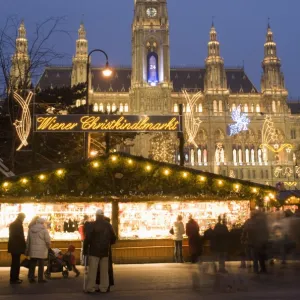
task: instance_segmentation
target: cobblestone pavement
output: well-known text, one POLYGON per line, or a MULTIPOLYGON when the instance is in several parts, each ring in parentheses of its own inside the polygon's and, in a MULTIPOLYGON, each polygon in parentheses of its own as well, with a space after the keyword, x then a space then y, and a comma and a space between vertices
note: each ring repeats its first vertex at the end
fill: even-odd
POLYGON ((72 272, 69 279, 62 279, 60 274, 54 274, 53 278, 44 284, 29 284, 26 278, 27 274, 27 269, 22 269, 21 278, 25 281, 20 285, 15 286, 8 283, 9 273, 9 268, 0 268, 0 300, 8 299, 37 300, 60 299, 65 300, 70 299, 74 300, 81 299, 101 298, 114 299, 153 299, 157 300, 164 299, 170 299, 175 300, 180 299, 217 300, 225 298, 232 300, 264 299, 281 300, 296 300, 300 299, 300 282, 299 284, 300 267, 300 263, 290 263, 287 267, 283 268, 280 266, 269 267, 269 275, 254 275, 247 270, 239 270, 237 262, 228 264, 229 275, 219 276, 211 275, 207 274, 205 265, 194 265, 188 264, 158 264, 136 265, 115 265, 115 277, 116 285, 110 294, 104 294, 88 295, 82 293, 83 277, 74 278, 72 272))

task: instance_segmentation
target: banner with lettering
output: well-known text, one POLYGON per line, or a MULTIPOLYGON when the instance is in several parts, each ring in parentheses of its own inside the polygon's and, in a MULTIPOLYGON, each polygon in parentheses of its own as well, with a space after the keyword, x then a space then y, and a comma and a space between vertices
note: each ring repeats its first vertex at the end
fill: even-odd
POLYGON ((176 132, 180 131, 180 120, 179 116, 155 116, 123 115, 105 115, 100 114, 96 115, 35 115, 35 126, 34 131, 37 132, 176 132))

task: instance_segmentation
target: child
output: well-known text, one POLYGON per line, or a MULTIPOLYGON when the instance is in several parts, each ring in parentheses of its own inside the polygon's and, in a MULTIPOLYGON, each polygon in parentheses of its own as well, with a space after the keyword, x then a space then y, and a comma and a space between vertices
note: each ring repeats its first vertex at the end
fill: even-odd
POLYGON ((78 269, 76 267, 76 263, 75 256, 73 254, 75 251, 75 247, 72 245, 71 244, 68 248, 68 250, 64 255, 64 260, 66 263, 69 270, 73 270, 75 273, 77 278, 80 274, 80 273, 78 269))

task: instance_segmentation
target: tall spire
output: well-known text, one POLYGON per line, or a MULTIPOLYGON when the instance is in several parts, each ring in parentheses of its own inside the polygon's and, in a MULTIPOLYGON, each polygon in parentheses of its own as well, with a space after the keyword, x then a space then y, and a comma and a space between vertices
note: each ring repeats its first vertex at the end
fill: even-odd
POLYGON ((263 73, 261 83, 261 88, 263 92, 274 90, 282 90, 287 91, 285 90, 284 77, 281 71, 281 62, 277 55, 277 46, 275 42, 272 30, 270 25, 270 21, 268 19, 268 23, 266 37, 266 41, 264 45, 264 58, 262 63, 263 73))
POLYGON ((206 66, 205 85, 205 92, 213 93, 222 90, 228 92, 227 87, 227 82, 223 59, 220 55, 220 44, 217 38, 217 33, 213 20, 210 32, 210 39, 208 43, 208 55, 205 62, 206 66))
POLYGON ((88 54, 88 42, 86 38, 86 32, 85 27, 83 21, 81 21, 80 26, 78 30, 78 38, 76 42, 76 53, 74 57, 73 58, 73 64, 72 71, 71 84, 72 86, 86 81, 87 76, 86 75, 86 70, 88 54))
POLYGON ((24 20, 22 20, 18 29, 18 34, 16 40, 16 47, 15 52, 12 58, 11 77, 13 84, 15 88, 21 87, 22 88, 28 87, 30 84, 30 75, 28 71, 30 60, 28 53, 28 41, 26 37, 26 30, 24 20))

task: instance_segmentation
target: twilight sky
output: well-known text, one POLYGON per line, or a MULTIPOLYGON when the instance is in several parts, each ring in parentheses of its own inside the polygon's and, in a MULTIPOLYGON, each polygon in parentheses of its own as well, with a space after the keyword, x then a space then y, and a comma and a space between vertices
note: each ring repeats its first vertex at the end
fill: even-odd
MULTIPOLYGON (((213 15, 215 18, 215 23, 221 45, 221 55, 225 58, 225 66, 241 66, 244 59, 246 72, 255 85, 260 89, 261 62, 263 58, 263 47, 267 24, 267 18, 271 17, 271 24, 278 47, 278 54, 281 59, 287 87, 291 98, 300 97, 300 25, 299 21, 300 1, 295 0, 168 0, 169 9, 171 48, 171 64, 178 66, 203 66, 207 51, 208 35, 213 15)), ((131 65, 131 25, 133 14, 134 0, 9 0, 0 0, 1 7, 0 18, 0 28, 4 24, 6 17, 14 15, 24 19, 29 39, 35 23, 40 22, 49 17, 56 17, 65 16, 66 20, 62 28, 70 32, 71 38, 58 34, 53 41, 58 50, 69 54, 61 64, 71 64, 71 57, 74 53, 78 27, 84 13, 83 19, 87 30, 89 49, 100 48, 108 52, 111 65, 131 65)), ((93 58, 93 65, 104 64, 104 58, 97 54, 93 58)))

